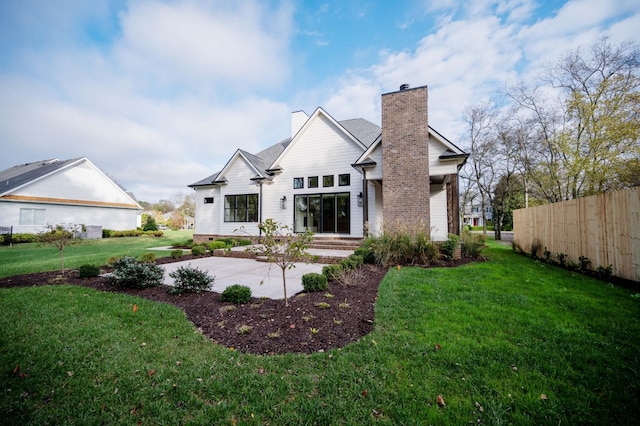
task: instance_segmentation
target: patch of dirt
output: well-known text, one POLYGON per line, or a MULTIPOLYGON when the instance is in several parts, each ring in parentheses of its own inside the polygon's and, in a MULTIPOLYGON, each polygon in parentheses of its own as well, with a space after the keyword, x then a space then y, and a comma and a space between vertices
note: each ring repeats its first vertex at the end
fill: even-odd
MULTIPOLYGON (((168 285, 144 289, 121 289, 111 285, 102 277, 83 279, 78 277, 77 271, 67 272, 64 277, 57 271, 0 278, 0 288, 21 287, 45 285, 68 284, 90 287, 102 291, 119 292, 177 306, 185 312, 189 320, 206 336, 214 342, 246 353, 263 354, 310 353, 344 346, 370 333, 374 326, 374 310, 379 284, 386 273, 385 269, 368 265, 360 269, 356 282, 349 286, 330 281, 328 291, 311 293, 300 293, 289 298, 289 306, 285 306, 284 300, 259 299, 255 298, 248 304, 240 305, 220 302, 220 293, 212 292, 181 294, 170 294, 168 285)), ((466 261, 456 261, 438 266, 456 266, 466 261)), ((169 258, 160 258, 157 263, 168 263, 176 260, 169 258)), ((189 256, 184 256, 180 261, 189 260, 189 256)))

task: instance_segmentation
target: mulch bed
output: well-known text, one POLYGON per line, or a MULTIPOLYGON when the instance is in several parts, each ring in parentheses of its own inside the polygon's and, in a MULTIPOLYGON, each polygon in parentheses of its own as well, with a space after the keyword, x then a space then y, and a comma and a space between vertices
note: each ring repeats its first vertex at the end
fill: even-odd
MULTIPOLYGON (((327 292, 303 293, 289 297, 289 306, 285 306, 284 300, 259 299, 255 298, 249 304, 237 305, 220 302, 220 293, 212 292, 181 294, 170 294, 168 285, 144 289, 121 289, 109 284, 104 277, 81 279, 76 271, 67 272, 63 278, 58 271, 37 273, 0 278, 0 288, 64 284, 78 285, 109 292, 118 292, 175 305, 184 311, 188 319, 206 336, 214 342, 247 353, 262 354, 311 353, 344 346, 370 333, 374 326, 374 310, 379 284, 387 271, 383 268, 367 265, 360 269, 356 282, 348 285, 330 281, 327 292), (323 303, 330 304, 326 308, 323 303)), ((467 262, 457 261, 438 266, 455 266, 467 262)), ((157 263, 168 263, 175 260, 169 258, 160 258, 157 263)), ((193 256, 184 256, 180 261, 187 260, 193 256)))

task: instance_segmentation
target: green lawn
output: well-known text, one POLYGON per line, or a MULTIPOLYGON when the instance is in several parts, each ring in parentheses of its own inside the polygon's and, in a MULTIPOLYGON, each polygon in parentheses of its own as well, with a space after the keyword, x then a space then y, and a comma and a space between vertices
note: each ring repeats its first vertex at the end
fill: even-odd
MULTIPOLYGON (((104 265, 110 257, 125 255, 136 257, 146 252, 148 248, 171 245, 191 239, 194 232, 185 230, 177 231, 166 230, 163 237, 147 236, 103 239, 97 240, 86 240, 77 245, 68 246, 64 251, 65 268, 77 268, 82 265, 91 263, 100 265, 104 265)), ((60 257, 57 249, 50 246, 44 246, 34 243, 29 243, 10 246, 0 246, 0 277, 16 275, 27 273, 48 271, 60 269, 60 257)), ((158 257, 169 256, 170 251, 154 251, 158 257)))
POLYGON ((249 356, 212 343, 198 333, 177 308, 141 299, 71 286, 38 287, 0 290, 0 377, 1 382, 0 415, 6 424, 153 424, 447 424, 593 424, 640 424, 640 300, 627 290, 523 257, 493 242, 487 253, 490 261, 451 269, 392 268, 381 284, 376 309, 376 329, 372 334, 344 348, 311 355, 249 356), (442 394, 447 406, 437 407, 436 396, 442 394))

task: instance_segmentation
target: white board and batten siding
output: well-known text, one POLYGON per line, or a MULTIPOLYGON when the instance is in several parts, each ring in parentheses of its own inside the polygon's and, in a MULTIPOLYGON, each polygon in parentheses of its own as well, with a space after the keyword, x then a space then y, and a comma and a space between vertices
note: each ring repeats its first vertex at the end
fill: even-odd
POLYGON ((358 205, 358 196, 362 191, 362 175, 350 165, 363 153, 363 148, 351 139, 328 118, 319 113, 295 138, 285 152, 279 165, 284 170, 273 179, 273 183, 264 186, 264 218, 272 217, 282 223, 292 225, 294 218, 294 195, 301 195, 331 193, 350 193, 350 236, 359 237, 363 236, 363 207, 358 205), (350 186, 339 186, 339 178, 341 174, 350 174, 350 186), (330 187, 323 187, 323 176, 334 176, 334 185, 330 187), (308 177, 318 176, 318 188, 308 188, 308 177), (304 178, 304 188, 293 189, 294 178, 304 178), (287 199, 287 209, 280 209, 280 200, 285 195, 287 199))

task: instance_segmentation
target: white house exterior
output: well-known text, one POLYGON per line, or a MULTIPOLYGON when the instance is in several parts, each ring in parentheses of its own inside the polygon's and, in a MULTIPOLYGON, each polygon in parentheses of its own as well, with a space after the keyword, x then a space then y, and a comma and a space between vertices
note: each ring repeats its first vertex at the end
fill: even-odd
POLYGON ((37 233, 42 231, 47 224, 60 224, 64 223, 81 224, 88 226, 100 226, 104 229, 121 230, 135 229, 139 222, 139 213, 142 209, 135 199, 128 194, 85 157, 67 160, 52 159, 15 166, 0 172, 0 226, 13 226, 13 233, 37 233))
MULTIPOLYGON (((362 238, 366 232, 379 234, 385 224, 383 186, 392 179, 384 175, 382 168, 385 160, 381 127, 362 119, 337 121, 322 108, 318 108, 309 116, 300 110, 292 114, 292 131, 290 137, 256 154, 238 150, 219 172, 190 185, 196 192, 195 241, 207 241, 222 236, 237 235, 239 229, 251 235, 259 235, 258 224, 267 217, 292 226, 295 232, 311 231, 319 235, 362 238)), ((457 210, 457 171, 466 159, 467 154, 429 127, 428 134, 413 143, 423 145, 429 154, 427 169, 433 172, 430 179, 417 184, 427 186, 431 196, 426 221, 430 227, 433 240, 445 240, 449 232, 458 232, 457 213, 451 215, 449 204, 457 210), (455 197, 450 190, 454 179, 455 197)), ((426 86, 418 94, 418 103, 423 102, 426 111, 426 86)), ((408 151, 394 154, 411 158, 414 152, 408 151)), ((415 116, 426 124, 426 113, 415 116)), ((416 89, 405 89, 399 93, 402 101, 405 92, 411 92, 416 89)))

